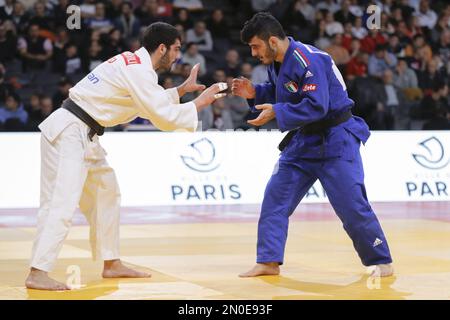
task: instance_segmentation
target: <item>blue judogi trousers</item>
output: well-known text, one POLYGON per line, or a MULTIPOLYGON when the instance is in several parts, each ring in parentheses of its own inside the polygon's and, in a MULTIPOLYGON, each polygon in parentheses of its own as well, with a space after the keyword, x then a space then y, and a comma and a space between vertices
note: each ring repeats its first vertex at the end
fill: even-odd
POLYGON ((342 223, 345 230, 351 239, 363 265, 367 266, 392 262, 388 244, 380 224, 368 201, 364 184, 364 175, 362 162, 359 150, 360 142, 354 139, 355 157, 351 160, 343 158, 321 159, 291 159, 281 156, 276 170, 269 181, 265 191, 258 227, 257 263, 277 262, 283 265, 285 245, 287 241, 289 217, 314 183, 318 178, 325 190, 331 204, 342 223))

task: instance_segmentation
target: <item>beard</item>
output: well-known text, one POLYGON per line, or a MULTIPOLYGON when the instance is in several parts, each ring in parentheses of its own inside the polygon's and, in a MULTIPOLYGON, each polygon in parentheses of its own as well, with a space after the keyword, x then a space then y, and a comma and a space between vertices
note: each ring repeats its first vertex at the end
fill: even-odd
POLYGON ((261 58, 260 56, 260 61, 265 65, 269 65, 273 63, 275 59, 276 55, 276 50, 271 48, 270 47, 268 43, 266 45, 266 49, 263 56, 261 58))
POLYGON ((169 52, 167 51, 161 58, 159 62, 158 71, 166 72, 170 70, 172 66, 173 63, 170 61, 169 52))

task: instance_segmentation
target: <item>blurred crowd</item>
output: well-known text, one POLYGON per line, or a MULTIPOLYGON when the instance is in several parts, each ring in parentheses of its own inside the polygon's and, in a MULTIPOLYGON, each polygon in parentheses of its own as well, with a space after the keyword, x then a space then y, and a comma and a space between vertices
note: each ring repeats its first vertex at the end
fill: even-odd
MULTIPOLYGON (((268 11, 280 21, 288 35, 326 51, 332 56, 345 79, 350 97, 355 101, 354 113, 364 118, 372 130, 450 129, 450 101, 448 89, 450 70, 450 3, 445 0, 384 0, 378 1, 350 0, 130 0, 95 1, 91 0, 0 0, 0 131, 36 131, 38 124, 60 105, 73 85, 102 62, 123 51, 134 51, 140 47, 139 39, 143 28, 156 21, 170 22, 181 32, 183 45, 182 55, 170 72, 160 74, 160 84, 166 88, 177 86, 187 78, 193 65, 200 63, 199 81, 207 85, 217 82, 231 82, 233 77, 244 76, 256 83, 267 81, 266 67, 251 57, 249 48, 241 42, 239 32, 243 25, 255 12, 268 11), (67 29, 67 8, 71 5, 78 5, 81 13, 80 29, 67 29), (380 19, 373 19, 366 8, 376 4, 380 19), (375 23, 379 28, 370 28, 375 23)), ((224 99, 220 99, 199 114, 203 130, 250 129, 246 121, 255 117, 244 99, 229 94, 224 99)), ((113 128, 119 130, 155 129, 147 120, 138 118, 131 123, 113 128)), ((264 129, 277 129, 276 120, 264 125, 264 129)), ((184 102, 195 97, 193 93, 183 97, 184 102)))

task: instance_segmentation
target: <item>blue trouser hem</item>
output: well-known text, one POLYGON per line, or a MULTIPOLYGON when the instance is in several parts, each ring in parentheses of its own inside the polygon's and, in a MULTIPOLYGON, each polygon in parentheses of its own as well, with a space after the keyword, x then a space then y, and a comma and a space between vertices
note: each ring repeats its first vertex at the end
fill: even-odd
POLYGON ((384 259, 380 259, 373 262, 368 263, 362 262, 364 266, 367 266, 365 267, 381 264, 389 264, 393 262, 392 258, 382 258, 384 259))
POLYGON ((272 258, 262 257, 257 257, 256 263, 263 263, 278 262, 279 265, 281 265, 285 262, 283 262, 283 258, 278 257, 276 258, 270 257, 272 258))

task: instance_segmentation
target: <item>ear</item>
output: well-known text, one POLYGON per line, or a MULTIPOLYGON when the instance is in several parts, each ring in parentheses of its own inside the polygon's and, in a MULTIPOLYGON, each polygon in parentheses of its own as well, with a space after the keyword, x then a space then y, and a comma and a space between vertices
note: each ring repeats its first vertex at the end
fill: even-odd
POLYGON ((166 53, 167 49, 165 45, 164 44, 160 44, 158 48, 159 52, 163 55, 166 53))
POLYGON ((274 36, 272 36, 268 38, 269 45, 272 50, 278 46, 278 38, 274 36))

